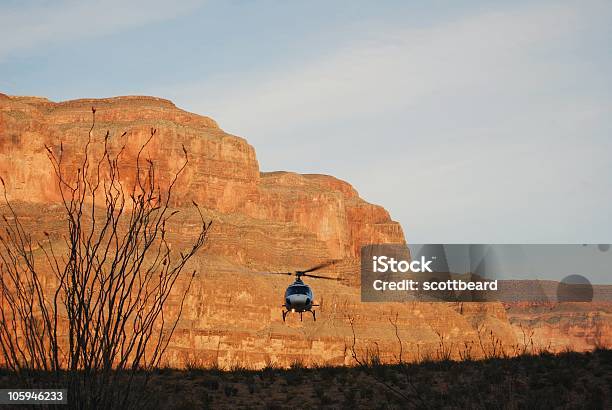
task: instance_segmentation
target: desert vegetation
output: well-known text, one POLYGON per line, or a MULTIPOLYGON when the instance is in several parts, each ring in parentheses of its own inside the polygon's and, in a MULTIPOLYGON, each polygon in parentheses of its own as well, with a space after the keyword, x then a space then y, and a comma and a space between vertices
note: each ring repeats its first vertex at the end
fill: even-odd
POLYGON ((12 387, 42 387, 35 382, 37 374, 46 374, 45 387, 67 387, 72 408, 127 408, 140 405, 141 394, 148 381, 147 372, 159 366, 179 320, 195 271, 184 272, 190 260, 205 244, 210 226, 200 212, 201 224, 189 249, 172 249, 165 237, 176 211, 171 210, 172 191, 189 162, 187 152, 183 147, 184 161, 168 180, 162 182, 154 161, 144 154, 148 144, 157 136, 154 128, 133 161, 124 158, 125 135, 94 137, 95 111, 92 107, 92 126, 79 156, 66 156, 62 142, 55 147, 45 146, 58 185, 65 222, 63 233, 29 232, 20 221, 19 206, 8 201, 6 183, 2 180, 5 203, 0 238, 0 363, 15 378, 12 387), (177 299, 178 312, 167 310, 170 297, 177 299), (127 169, 132 171, 132 176, 121 175, 127 169))
MULTIPOLYGON (((470 408, 478 409, 493 408, 515 409, 522 408, 609 408, 611 401, 612 350, 597 349, 593 352, 581 353, 576 352, 527 354, 511 358, 492 358, 480 360, 427 360, 420 363, 379 364, 374 361, 354 366, 334 366, 316 365, 308 367, 298 361, 289 367, 281 367, 271 363, 263 369, 254 370, 237 364, 226 370, 193 363, 181 369, 162 367, 132 374, 116 373, 117 379, 146 378, 148 382, 140 404, 144 407, 165 409, 232 408, 290 409, 298 406, 302 408, 365 408, 369 409, 406 408, 434 409, 441 408, 457 409, 470 408)), ((0 387, 10 387, 15 379, 13 373, 3 370, 0 374, 0 387)), ((39 372, 32 375, 38 383, 45 384, 50 373, 39 372)))

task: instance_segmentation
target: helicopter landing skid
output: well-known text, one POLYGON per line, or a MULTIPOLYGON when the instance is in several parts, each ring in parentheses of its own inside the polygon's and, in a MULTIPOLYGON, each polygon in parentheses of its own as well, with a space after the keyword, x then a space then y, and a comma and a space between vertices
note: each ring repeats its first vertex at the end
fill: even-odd
MULTIPOLYGON (((287 311, 283 310, 282 313, 283 322, 286 322, 286 318, 289 312, 291 311, 287 311)), ((313 321, 316 321, 316 314, 315 310, 309 310, 309 312, 311 312, 313 317, 313 321)), ((303 321, 303 313, 305 312, 299 312, 300 316, 300 321, 303 321)))

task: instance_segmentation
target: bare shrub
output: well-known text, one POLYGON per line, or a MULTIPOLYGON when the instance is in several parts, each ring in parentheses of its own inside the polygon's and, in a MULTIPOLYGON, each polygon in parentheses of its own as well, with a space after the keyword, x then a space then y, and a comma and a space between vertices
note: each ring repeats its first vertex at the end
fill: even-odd
POLYGON ((170 210, 170 200, 178 178, 188 164, 188 153, 183 146, 184 161, 165 187, 161 187, 154 160, 142 157, 146 147, 157 134, 153 128, 147 141, 141 146, 132 168, 133 185, 127 186, 119 172, 126 144, 112 151, 109 146, 111 135, 107 132, 102 141, 95 142, 92 134, 95 124, 95 109, 92 109, 93 122, 80 159, 65 158, 64 147, 46 149, 55 173, 66 225, 58 246, 49 233, 39 240, 23 226, 16 210, 8 199, 4 179, 2 183, 8 214, 3 216, 3 228, 0 239, 0 344, 2 364, 25 379, 31 372, 40 370, 55 374, 70 391, 69 397, 74 407, 89 408, 129 407, 132 383, 143 378, 135 375, 159 366, 178 323, 195 271, 190 273, 180 290, 175 286, 188 262, 205 243, 211 224, 206 222, 197 204, 193 203, 201 222, 195 241, 183 251, 171 250, 166 238, 171 219, 178 211, 170 210), (178 309, 172 315, 167 306, 171 294, 177 298, 178 309), (37 255, 47 262, 44 270, 38 266, 37 255), (77 171, 69 171, 71 162, 79 161, 77 171))

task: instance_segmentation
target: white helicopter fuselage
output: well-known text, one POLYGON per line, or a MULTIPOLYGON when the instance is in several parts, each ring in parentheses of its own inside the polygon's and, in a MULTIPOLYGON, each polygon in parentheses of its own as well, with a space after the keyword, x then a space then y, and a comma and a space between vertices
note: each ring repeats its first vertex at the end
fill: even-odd
POLYGON ((293 284, 288 287, 285 293, 285 302, 284 306, 288 311, 297 312, 303 312, 311 310, 313 304, 314 296, 312 291, 309 286, 304 284, 301 280, 296 280, 293 284))

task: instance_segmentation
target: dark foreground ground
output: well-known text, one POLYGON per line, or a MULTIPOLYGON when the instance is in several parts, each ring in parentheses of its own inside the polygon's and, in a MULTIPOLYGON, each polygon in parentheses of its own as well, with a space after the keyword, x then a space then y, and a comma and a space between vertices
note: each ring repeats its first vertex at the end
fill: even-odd
MULTIPOLYGON (((142 402, 149 409, 254 408, 280 409, 309 408, 442 408, 473 409, 506 408, 510 409, 533 408, 578 408, 599 409, 612 408, 612 350, 597 350, 591 353, 544 354, 537 356, 524 356, 515 358, 457 362, 447 361, 400 365, 373 365, 350 368, 340 367, 303 368, 297 365, 289 369, 268 368, 258 371, 239 369, 224 371, 194 367, 186 370, 160 369, 151 374, 142 402)), ((14 387, 14 376, 4 371, 0 378, 0 388, 14 387)))

